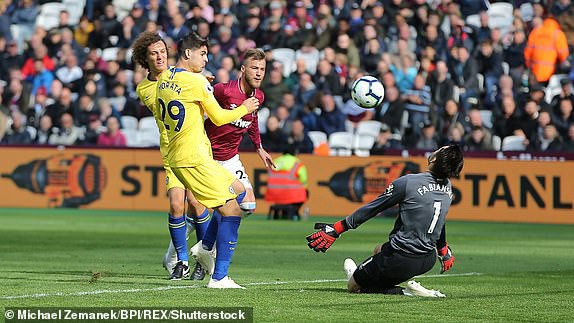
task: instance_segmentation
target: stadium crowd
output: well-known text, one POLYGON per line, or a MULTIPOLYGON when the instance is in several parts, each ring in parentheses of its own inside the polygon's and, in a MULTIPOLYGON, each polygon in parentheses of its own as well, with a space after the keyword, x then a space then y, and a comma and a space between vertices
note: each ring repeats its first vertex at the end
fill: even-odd
POLYGON ((170 47, 170 65, 175 62, 175 42, 184 35, 192 31, 210 39, 209 58, 205 71, 215 76, 215 83, 238 78, 238 65, 249 48, 262 47, 267 55, 267 72, 262 88, 266 97, 260 117, 263 144, 269 151, 282 152, 287 145, 296 145, 300 153, 311 153, 316 149, 308 135, 309 131, 322 131, 328 136, 336 132, 352 132, 364 120, 377 120, 383 124, 370 153, 383 154, 388 149, 423 149, 431 151, 445 144, 459 143, 466 151, 485 151, 498 149, 506 137, 518 138, 523 148, 532 151, 574 151, 574 94, 572 90, 574 42, 574 4, 569 0, 540 1, 414 0, 311 1, 250 0, 80 0, 68 1, 0 0, 0 136, 2 144, 85 145, 125 146, 136 141, 137 132, 130 121, 146 119, 152 115, 137 99, 135 88, 146 75, 145 71, 131 62, 130 46, 141 31, 158 31, 170 47), (386 90, 384 103, 375 109, 361 110, 350 98, 350 88, 355 79, 366 74, 374 75, 382 81, 386 90), (55 13, 48 8, 59 8, 55 13))

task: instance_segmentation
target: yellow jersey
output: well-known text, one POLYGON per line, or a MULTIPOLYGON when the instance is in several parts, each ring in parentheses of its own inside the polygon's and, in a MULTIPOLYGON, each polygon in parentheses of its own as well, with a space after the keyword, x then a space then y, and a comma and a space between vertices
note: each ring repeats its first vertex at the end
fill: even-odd
POLYGON ((187 71, 180 68, 173 67, 158 76, 156 109, 166 130, 168 139, 168 161, 170 167, 194 167, 203 163, 207 160, 212 159, 211 145, 204 128, 204 113, 218 126, 231 122, 247 114, 247 108, 242 105, 233 110, 222 109, 213 95, 213 88, 204 75, 187 71))
POLYGON ((154 116, 159 129, 160 135, 160 152, 162 157, 163 167, 169 167, 168 158, 167 159, 169 141, 165 127, 161 119, 161 116, 156 107, 157 97, 156 93, 157 89, 157 81, 151 81, 147 77, 137 86, 136 91, 139 98, 148 109, 152 112, 154 116))

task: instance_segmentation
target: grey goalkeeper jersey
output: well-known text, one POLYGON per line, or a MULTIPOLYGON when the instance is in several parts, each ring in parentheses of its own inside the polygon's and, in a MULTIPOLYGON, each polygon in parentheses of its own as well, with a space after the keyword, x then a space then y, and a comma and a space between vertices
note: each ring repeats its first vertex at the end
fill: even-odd
POLYGON ((449 179, 435 179, 430 172, 406 175, 395 180, 387 187, 385 191, 374 200, 358 209, 345 219, 348 227, 354 229, 369 219, 375 216, 384 210, 399 203, 399 214, 394 227, 390 235, 390 242, 393 248, 411 254, 423 254, 434 250, 444 228, 446 215, 451 204, 452 196, 452 187, 449 179))

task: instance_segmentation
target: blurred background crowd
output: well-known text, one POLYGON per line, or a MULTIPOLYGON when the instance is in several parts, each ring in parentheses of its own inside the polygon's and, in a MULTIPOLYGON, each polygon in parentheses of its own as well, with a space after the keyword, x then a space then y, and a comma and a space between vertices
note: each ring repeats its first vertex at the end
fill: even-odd
POLYGON ((259 113, 259 123, 264 145, 268 150, 280 152, 288 145, 295 145, 300 153, 318 153, 322 143, 328 143, 334 133, 356 134, 363 124, 377 124, 367 148, 370 154, 383 154, 390 149, 416 149, 433 150, 444 144, 458 143, 468 151, 517 150, 574 152, 573 78, 574 6, 570 0, 498 1, 464 0, 365 0, 361 1, 323 0, 315 1, 249 0, 69 0, 53 1, 31 0, 1 0, 0 5, 0 137, 2 144, 141 146, 158 146, 158 135, 151 114, 137 99, 135 88, 147 73, 131 62, 130 46, 141 31, 158 31, 170 47, 170 64, 175 63, 175 43, 182 36, 192 31, 210 39, 209 56, 206 72, 215 76, 215 82, 225 82, 237 78, 242 57, 249 48, 260 47, 267 53, 267 73, 262 86, 266 99, 259 113), (350 87, 356 78, 367 74, 377 76, 386 88, 385 99, 381 106, 370 110, 361 109, 350 100, 350 87))

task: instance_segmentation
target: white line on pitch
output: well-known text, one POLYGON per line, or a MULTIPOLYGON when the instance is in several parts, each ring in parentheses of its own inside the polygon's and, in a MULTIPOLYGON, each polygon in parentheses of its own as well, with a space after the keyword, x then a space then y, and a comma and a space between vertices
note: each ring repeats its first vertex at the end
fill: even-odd
MULTIPOLYGON (((184 286, 164 286, 152 288, 141 288, 117 290, 104 290, 88 291, 68 293, 59 292, 51 293, 30 294, 10 296, 0 296, 0 299, 4 300, 51 297, 58 296, 62 297, 71 296, 80 296, 106 294, 129 293, 149 292, 191 288, 198 288, 198 285, 188 285, 184 286)), ((264 282, 245 283, 244 286, 278 285, 305 283, 320 283, 341 282, 348 281, 345 279, 324 279, 322 280, 290 281, 264 282)), ((432 275, 417 276, 421 278, 439 278, 482 275, 480 273, 474 272, 469 273, 432 275)))

